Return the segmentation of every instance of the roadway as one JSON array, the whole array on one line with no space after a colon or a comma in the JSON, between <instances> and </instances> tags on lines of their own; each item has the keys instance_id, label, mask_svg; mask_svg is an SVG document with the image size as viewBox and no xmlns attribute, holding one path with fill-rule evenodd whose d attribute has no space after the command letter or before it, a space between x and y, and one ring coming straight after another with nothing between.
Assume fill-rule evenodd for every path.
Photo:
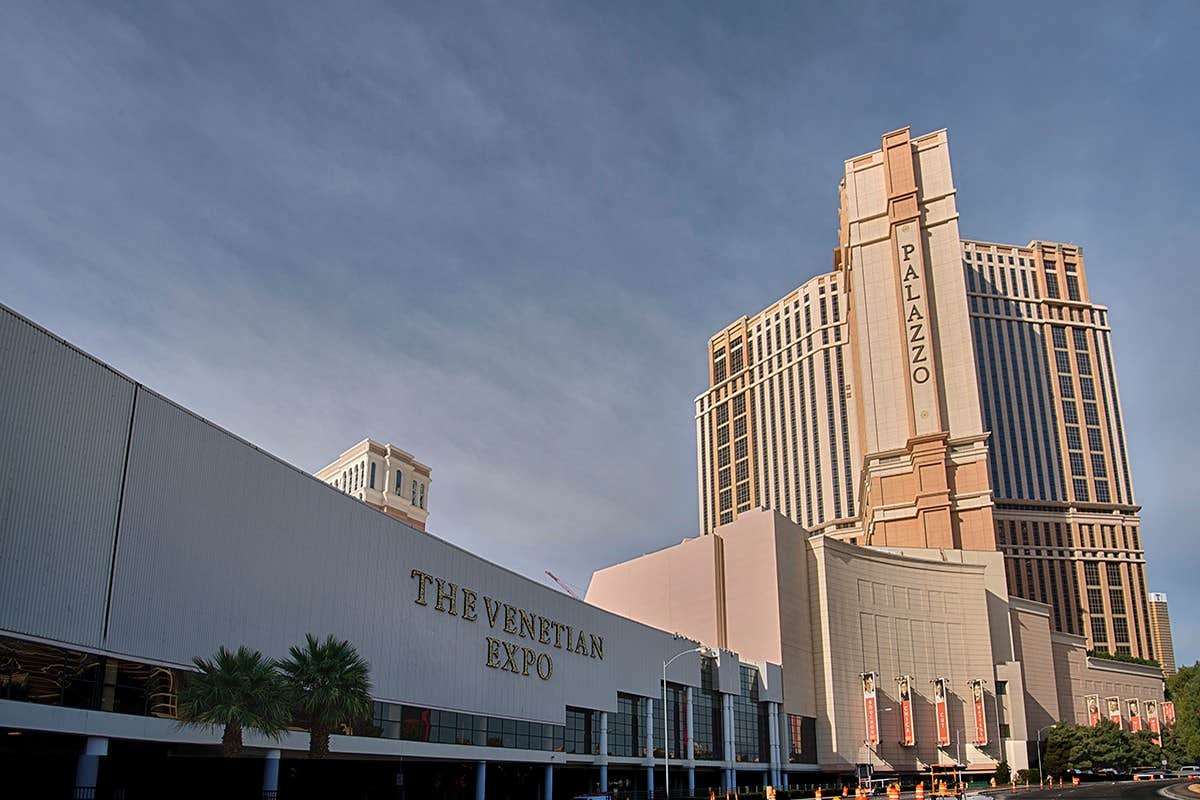
<instances>
[{"instance_id":1,"label":"roadway","mask_svg":"<svg viewBox=\"0 0 1200 800\"><path fill-rule=\"evenodd\" d=\"M1077 787L1068 786L1043 789L1021 790L1014 792L992 792L968 793L969 798L972 794L979 798L994 798L998 800L1117 800L1158 800L1162 797L1182 799L1191 798L1200 799L1200 793L1188 792L1188 783L1175 780L1161 781L1133 781L1084 783ZM1160 794L1163 789L1168 790Z\"/></svg>"}]
</instances>

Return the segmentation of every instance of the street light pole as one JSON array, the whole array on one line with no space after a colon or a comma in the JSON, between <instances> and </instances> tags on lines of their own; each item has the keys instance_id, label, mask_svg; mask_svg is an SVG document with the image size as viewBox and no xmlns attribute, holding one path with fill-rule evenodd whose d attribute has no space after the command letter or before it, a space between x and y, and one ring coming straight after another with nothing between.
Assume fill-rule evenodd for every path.
<instances>
[{"instance_id":1,"label":"street light pole","mask_svg":"<svg viewBox=\"0 0 1200 800\"><path fill-rule=\"evenodd\" d=\"M662 669L662 709L664 736L664 789L668 800L670 796L669 789L669 732L667 708L668 704L667 695L667 667L675 660L685 655L693 653L699 653L703 655L711 655L713 650L705 646L700 646L680 652L663 662Z\"/></svg>"},{"instance_id":2,"label":"street light pole","mask_svg":"<svg viewBox=\"0 0 1200 800\"><path fill-rule=\"evenodd\" d=\"M1042 773L1042 758L1040 742L1041 742L1041 736L1044 731L1057 727L1057 722L1039 729L1037 736L1037 748L1038 760L1039 782L1040 786L1042 784L1044 779Z\"/></svg>"}]
</instances>

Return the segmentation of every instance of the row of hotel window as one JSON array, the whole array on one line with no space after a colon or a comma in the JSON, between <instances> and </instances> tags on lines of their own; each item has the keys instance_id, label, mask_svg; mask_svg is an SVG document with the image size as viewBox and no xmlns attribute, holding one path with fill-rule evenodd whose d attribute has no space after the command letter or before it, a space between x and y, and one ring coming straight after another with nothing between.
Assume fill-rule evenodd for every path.
<instances>
[{"instance_id":1,"label":"row of hotel window","mask_svg":"<svg viewBox=\"0 0 1200 800\"><path fill-rule=\"evenodd\" d=\"M0 635L0 699L173 719L177 717L178 690L190 672L91 654ZM568 707L565 726L446 711L376 701L371 718L343 728L342 734L423 742L536 750L598 755L600 743L600 712ZM609 714L609 756L647 757L646 734L649 721L652 725L654 755L662 758L664 747L661 699L618 694L617 711ZM735 760L762 763L769 758L769 716L767 704L759 701L756 670L742 666L741 693L732 699ZM711 665L705 665L700 689L693 689L692 757L699 760L722 760L724 751L722 695L714 690ZM685 688L668 684L668 722L671 758L685 758L687 735L687 709ZM815 718L793 716L786 729L791 732L789 760L794 763L816 763ZM292 726L303 730L303 721Z\"/></svg>"},{"instance_id":2,"label":"row of hotel window","mask_svg":"<svg viewBox=\"0 0 1200 800\"><path fill-rule=\"evenodd\" d=\"M1096 561L1088 561L1083 564L1088 605L1091 616L1091 637L1094 650L1103 652L1109 650L1110 643L1115 645L1115 653L1130 655L1129 609L1126 604L1121 563L1105 562L1104 576L1106 580L1110 614L1104 615L1104 586L1101 582L1101 564ZM1141 581L1140 572L1135 567L1130 576L1130 584ZM1132 610L1134 628L1138 627L1138 610L1135 606ZM1112 626L1113 637L1110 641L1105 616Z\"/></svg>"},{"instance_id":3,"label":"row of hotel window","mask_svg":"<svg viewBox=\"0 0 1200 800\"><path fill-rule=\"evenodd\" d=\"M774 376L715 407L717 462L717 507L719 525L732 523L734 504L732 478L736 475L736 503L738 514L751 508L751 485L749 479L748 434L745 395L753 391L759 415L760 442L769 436L771 451L769 463L771 482L761 481L773 507L782 509L784 515L809 527L826 522L823 481L812 481L812 463L820 475L822 459L818 441L819 434L816 390L819 362L814 359L798 365L797 372L801 384L797 393L792 372L786 373L786 404L784 375ZM854 513L843 353L840 345L823 351L825 397L826 401L825 420L829 433L828 455L833 495L833 518L853 517ZM733 403L734 475L730 471L729 402ZM792 508L792 487L793 477L796 491L804 499L804 516ZM780 458L780 437L792 444L790 465ZM701 453L701 459L714 448L710 428L708 450ZM703 490L706 516L708 512L707 485ZM799 437L797 441L797 394L799 398ZM841 418L840 435L836 435L835 418ZM755 485L753 502L757 505L759 485ZM801 461L804 474L801 484ZM816 510L814 517L814 490Z\"/></svg>"},{"instance_id":4,"label":"row of hotel window","mask_svg":"<svg viewBox=\"0 0 1200 800\"><path fill-rule=\"evenodd\" d=\"M344 470L339 478L335 477L331 484L336 488L348 493L365 488L376 489L376 476L377 464L373 461L357 463ZM422 509L426 509L426 485L416 480L411 480L411 504ZM394 472L394 494L400 495L403 485L403 472L397 468Z\"/></svg>"},{"instance_id":5,"label":"row of hotel window","mask_svg":"<svg viewBox=\"0 0 1200 800\"><path fill-rule=\"evenodd\" d=\"M980 279L979 291L987 293L995 293L997 288L1001 294L1009 294L1007 276L1011 278L1012 294L1017 294L1017 279L1019 274L1022 290L1019 295L1026 298L1041 299L1036 280L1031 281L1025 270L997 268L993 266L987 266L989 286L984 285L983 265L966 261L964 264L969 291L977 291L974 278L977 272ZM1064 261L1065 281L1069 300L1078 302L1082 300L1075 262ZM1047 298L1061 300L1056 261L1045 260L1045 269ZM1019 260L1021 268L1025 266L1025 260L1022 256ZM1028 263L1031 268L1035 266L1035 262L1031 258ZM1008 256L1008 264L1013 265L1013 257ZM980 260L980 253L975 252L976 260ZM992 256L988 253L988 261L991 262Z\"/></svg>"},{"instance_id":6,"label":"row of hotel window","mask_svg":"<svg viewBox=\"0 0 1200 800\"><path fill-rule=\"evenodd\" d=\"M1073 345L1080 399L1083 403L1089 456L1096 501L1103 503L1112 502L1098 409L1096 389L1089 349L1089 331L1084 328L1072 328L1069 338L1066 326L1052 325L1051 332L1068 448L1068 457L1075 501L1090 501L1087 467L1081 433L1074 381L1071 368L1071 349L1069 342Z\"/></svg>"},{"instance_id":7,"label":"row of hotel window","mask_svg":"<svg viewBox=\"0 0 1200 800\"><path fill-rule=\"evenodd\" d=\"M754 328L753 335L748 337L744 353L742 338L737 336L730 341L728 364L725 347L717 347L713 352L713 385L723 381L729 376L738 374L746 364L756 364L755 343L757 342L757 360L768 358L793 342L793 322L795 330L795 340L799 341L802 335L799 313L800 303L796 302L786 309L782 321L778 312L774 316L774 334L772 338L771 317L766 317L763 323ZM836 324L840 321L839 297L836 293L836 285L832 285L828 306L825 297L820 297L818 307L820 318L820 325L823 329L830 324L830 307L832 311L832 322ZM804 334L811 334L813 330L812 312L806 295L803 308ZM827 329L822 331L822 344L828 344L830 335ZM835 329L833 338L840 339L840 331ZM808 340L808 351L812 350L811 336ZM823 285L820 290L823 296L825 289Z\"/></svg>"}]
</instances>

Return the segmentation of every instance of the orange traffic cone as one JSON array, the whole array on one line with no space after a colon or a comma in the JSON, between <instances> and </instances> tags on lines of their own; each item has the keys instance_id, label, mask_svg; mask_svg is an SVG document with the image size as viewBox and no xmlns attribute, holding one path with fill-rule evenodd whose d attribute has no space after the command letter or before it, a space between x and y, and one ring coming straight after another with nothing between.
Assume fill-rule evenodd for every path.
<instances>
[{"instance_id":1,"label":"orange traffic cone","mask_svg":"<svg viewBox=\"0 0 1200 800\"><path fill-rule=\"evenodd\" d=\"M923 780L916 785L915 790L915 800L925 800L925 794Z\"/></svg>"},{"instance_id":2,"label":"orange traffic cone","mask_svg":"<svg viewBox=\"0 0 1200 800\"><path fill-rule=\"evenodd\" d=\"M849 792L848 787L849 786L843 785L842 795L843 797L847 797Z\"/></svg>"},{"instance_id":3,"label":"orange traffic cone","mask_svg":"<svg viewBox=\"0 0 1200 800\"><path fill-rule=\"evenodd\" d=\"M822 791L820 787L816 787L814 795L814 800L822 800Z\"/></svg>"}]
</instances>

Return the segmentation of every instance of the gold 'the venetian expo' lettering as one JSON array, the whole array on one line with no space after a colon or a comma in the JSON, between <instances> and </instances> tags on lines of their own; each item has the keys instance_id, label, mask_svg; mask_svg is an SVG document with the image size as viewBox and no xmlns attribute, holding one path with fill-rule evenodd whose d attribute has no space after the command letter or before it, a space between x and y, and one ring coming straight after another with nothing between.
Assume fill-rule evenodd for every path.
<instances>
[{"instance_id":1,"label":"gold 'the venetian expo' lettering","mask_svg":"<svg viewBox=\"0 0 1200 800\"><path fill-rule=\"evenodd\" d=\"M604 660L604 637L482 594L486 622L489 629L539 645L564 650L589 659ZM480 593L444 578L414 568L409 575L415 583L414 603L449 616L456 616L464 622L477 622L480 618L478 611ZM554 663L551 655L520 643L488 635L485 639L484 665L488 668L525 677L535 674L543 681L549 681L554 672Z\"/></svg>"}]
</instances>

